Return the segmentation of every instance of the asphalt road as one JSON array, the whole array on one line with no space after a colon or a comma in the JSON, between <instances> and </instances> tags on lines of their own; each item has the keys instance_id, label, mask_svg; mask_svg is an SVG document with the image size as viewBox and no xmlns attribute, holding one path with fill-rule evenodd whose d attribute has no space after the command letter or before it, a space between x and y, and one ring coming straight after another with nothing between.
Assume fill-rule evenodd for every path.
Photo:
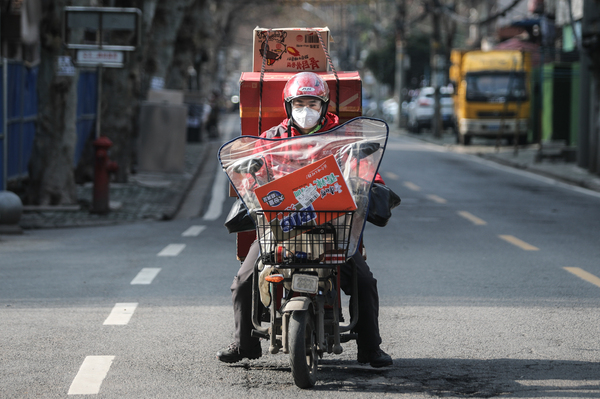
<instances>
[{"instance_id":1,"label":"asphalt road","mask_svg":"<svg viewBox=\"0 0 600 399\"><path fill-rule=\"evenodd\" d=\"M355 343L345 344L342 356L327 355L321 362L317 387L304 392L294 386L286 354L267 355L265 342L263 358L227 366L215 360L215 352L231 342L233 325L229 287L239 265L234 256L235 238L221 226L233 199L227 197L222 204L210 203L203 217L183 217L177 220L105 227L27 231L23 236L0 236L0 398L60 398L82 394L105 398L160 398L401 397L553 397L600 397L600 278L600 196L510 169L404 137L391 137L380 172L388 184L403 200L386 228L368 225L365 234L369 265L378 279L381 304L380 321L384 348L395 359L392 368L375 369L357 364ZM211 188L191 191L201 196L219 191Z\"/></svg>"}]
</instances>

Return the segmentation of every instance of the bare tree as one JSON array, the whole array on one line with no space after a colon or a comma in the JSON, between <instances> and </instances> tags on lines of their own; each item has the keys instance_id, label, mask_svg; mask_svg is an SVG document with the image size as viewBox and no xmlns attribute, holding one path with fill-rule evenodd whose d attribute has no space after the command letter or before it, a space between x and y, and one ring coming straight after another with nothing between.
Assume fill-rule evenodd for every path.
<instances>
[{"instance_id":1,"label":"bare tree","mask_svg":"<svg viewBox=\"0 0 600 399\"><path fill-rule=\"evenodd\" d=\"M74 147L76 142L76 130L77 86L78 72L73 76L57 76L57 56L68 54L62 45L61 29L63 8L69 3L81 6L81 2L68 2L64 0L42 1L42 19L40 23L40 47L41 53L38 80L38 127L34 141L29 170L30 183L27 190L26 203L46 205L55 205L72 204L76 202L76 189L73 170Z\"/></svg>"}]
</instances>

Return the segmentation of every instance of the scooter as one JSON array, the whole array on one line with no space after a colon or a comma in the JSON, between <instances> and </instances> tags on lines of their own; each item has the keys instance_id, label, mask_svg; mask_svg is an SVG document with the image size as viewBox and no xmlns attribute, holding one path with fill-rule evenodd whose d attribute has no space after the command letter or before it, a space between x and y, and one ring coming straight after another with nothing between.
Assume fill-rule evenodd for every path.
<instances>
[{"instance_id":1,"label":"scooter","mask_svg":"<svg viewBox=\"0 0 600 399\"><path fill-rule=\"evenodd\" d=\"M301 388L312 388L317 381L318 361L325 354L342 354L342 344L356 338L352 331L358 320L358 308L356 266L351 257L359 248L368 210L369 192L385 150L389 129L384 121L362 117L356 118L325 133L274 140L248 136L241 136L223 145L219 151L219 160L233 187L254 220L261 253L254 266L252 304L253 336L268 340L270 354L281 352L288 354L295 384ZM351 319L347 325L343 323L340 271L343 267L351 267L353 293L349 302Z\"/></svg>"}]
</instances>

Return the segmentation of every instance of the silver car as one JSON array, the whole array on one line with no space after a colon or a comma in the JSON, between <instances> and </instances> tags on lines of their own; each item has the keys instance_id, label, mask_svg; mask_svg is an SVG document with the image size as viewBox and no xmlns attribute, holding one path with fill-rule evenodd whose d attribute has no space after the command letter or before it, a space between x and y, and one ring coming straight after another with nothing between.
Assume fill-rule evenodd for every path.
<instances>
[{"instance_id":1,"label":"silver car","mask_svg":"<svg viewBox=\"0 0 600 399\"><path fill-rule=\"evenodd\" d=\"M434 95L434 87L423 87L407 106L407 129L414 132L419 132L424 128L431 128L434 112L434 106L435 102ZM441 114L444 129L454 126L454 115L452 93L450 89L444 87L440 88L441 100Z\"/></svg>"}]
</instances>

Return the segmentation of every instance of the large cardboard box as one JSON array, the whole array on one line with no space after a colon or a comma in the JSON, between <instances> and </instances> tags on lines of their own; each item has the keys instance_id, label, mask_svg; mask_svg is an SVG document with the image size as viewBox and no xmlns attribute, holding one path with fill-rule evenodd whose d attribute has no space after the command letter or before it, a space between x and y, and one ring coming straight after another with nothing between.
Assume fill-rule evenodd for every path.
<instances>
[{"instance_id":1,"label":"large cardboard box","mask_svg":"<svg viewBox=\"0 0 600 399\"><path fill-rule=\"evenodd\" d=\"M288 28L268 29L256 27L254 31L253 50L253 72L260 72L263 62L263 56L267 32L269 37L265 63L265 72L294 72L309 71L316 72L329 70L325 52L321 44L316 30L318 30L325 46L329 51L330 32L328 28Z\"/></svg>"},{"instance_id":2,"label":"large cardboard box","mask_svg":"<svg viewBox=\"0 0 600 399\"><path fill-rule=\"evenodd\" d=\"M254 72L243 72L240 79L240 112L243 135L258 135L268 129L281 123L286 117L282 97L282 91L287 81L298 72L288 73L265 73L263 79L260 129L259 133L260 73ZM330 72L317 72L328 84L330 91L330 97L329 112L336 113L339 104L339 115L341 123L362 115L362 83L358 72L338 72L339 84L339 101L337 97L337 82L334 74Z\"/></svg>"}]
</instances>

